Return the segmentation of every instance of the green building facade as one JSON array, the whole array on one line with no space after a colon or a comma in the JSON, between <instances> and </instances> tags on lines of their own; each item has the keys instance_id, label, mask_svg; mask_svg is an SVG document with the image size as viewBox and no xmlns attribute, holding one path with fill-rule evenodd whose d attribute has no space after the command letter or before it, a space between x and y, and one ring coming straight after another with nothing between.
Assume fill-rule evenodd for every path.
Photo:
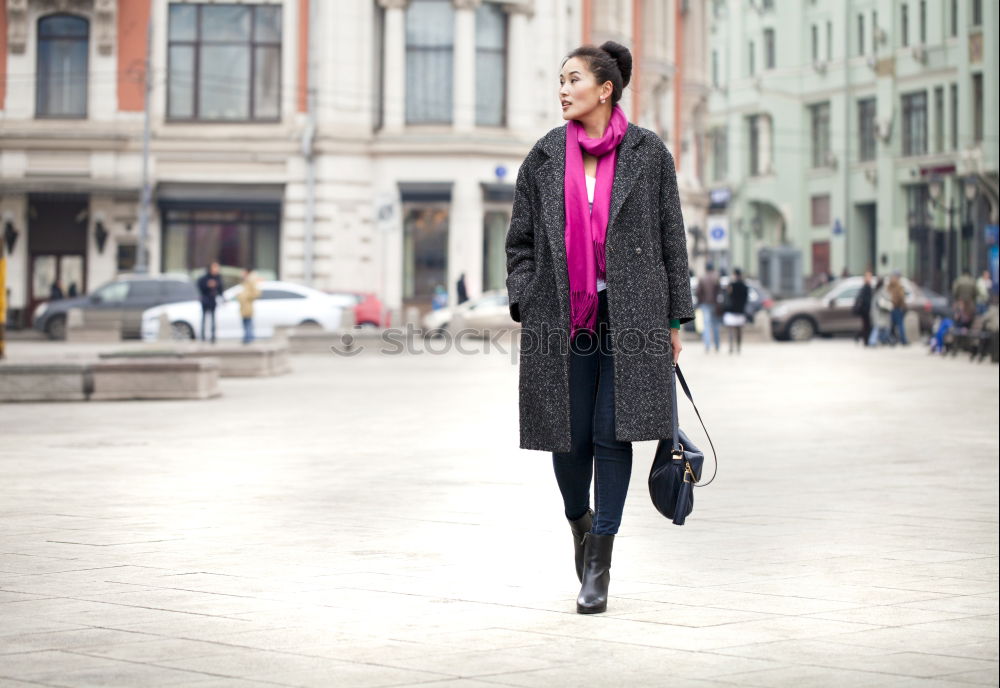
<instances>
[{"instance_id":1,"label":"green building facade","mask_svg":"<svg viewBox=\"0 0 1000 688\"><path fill-rule=\"evenodd\" d=\"M707 46L711 85L708 103L705 177L714 192L710 214L727 225L729 238L716 246L715 259L724 266L744 266L749 274L761 275L780 296L800 292L823 274L857 274L869 268L882 275L896 268L925 286L943 292L964 268L974 273L987 268L996 237L998 150L998 3L985 0L712 0ZM780 269L761 266L769 252L783 255Z\"/></svg>"}]
</instances>

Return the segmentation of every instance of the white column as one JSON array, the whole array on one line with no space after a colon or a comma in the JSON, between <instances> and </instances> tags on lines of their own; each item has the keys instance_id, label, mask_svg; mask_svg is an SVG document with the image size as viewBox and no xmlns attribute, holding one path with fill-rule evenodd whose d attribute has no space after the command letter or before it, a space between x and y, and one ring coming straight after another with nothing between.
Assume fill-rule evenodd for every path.
<instances>
[{"instance_id":1,"label":"white column","mask_svg":"<svg viewBox=\"0 0 1000 688\"><path fill-rule=\"evenodd\" d=\"M379 5L385 9L383 47L384 55L383 106L384 112L383 127L386 132L400 132L405 126L405 116L406 61L405 10L409 0L379 0Z\"/></svg>"},{"instance_id":2,"label":"white column","mask_svg":"<svg viewBox=\"0 0 1000 688\"><path fill-rule=\"evenodd\" d=\"M476 47L475 42L475 9L480 5L480 0L453 0L455 8L455 23L453 65L454 84L453 89L453 126L456 131L471 131L475 125L475 107L476 103L475 78Z\"/></svg>"},{"instance_id":3,"label":"white column","mask_svg":"<svg viewBox=\"0 0 1000 688\"><path fill-rule=\"evenodd\" d=\"M531 106L526 96L530 93L525 87L532 79L530 62L526 59L526 51L519 49L518 46L530 45L527 21L532 8L526 5L505 5L503 9L507 12L508 34L506 89L507 115L507 127L516 132L525 132L532 126L529 111Z\"/></svg>"}]
</instances>

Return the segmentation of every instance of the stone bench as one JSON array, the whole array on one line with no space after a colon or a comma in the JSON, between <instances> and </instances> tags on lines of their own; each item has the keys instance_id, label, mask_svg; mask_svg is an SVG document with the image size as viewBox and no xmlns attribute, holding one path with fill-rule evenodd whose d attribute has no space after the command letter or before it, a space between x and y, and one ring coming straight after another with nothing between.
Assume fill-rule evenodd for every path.
<instances>
[{"instance_id":1,"label":"stone bench","mask_svg":"<svg viewBox=\"0 0 1000 688\"><path fill-rule=\"evenodd\" d=\"M64 401L83 401L87 399L92 387L87 363L40 363L0 363L0 402L41 402Z\"/></svg>"},{"instance_id":2,"label":"stone bench","mask_svg":"<svg viewBox=\"0 0 1000 688\"><path fill-rule=\"evenodd\" d=\"M93 384L93 389L90 400L187 399L205 399L219 396L219 363L211 360L190 360L161 357L151 357L134 360L103 360L89 365Z\"/></svg>"},{"instance_id":3,"label":"stone bench","mask_svg":"<svg viewBox=\"0 0 1000 688\"><path fill-rule=\"evenodd\" d=\"M72 308L67 312L66 329L66 341L74 343L81 342L117 342L122 340L122 323L120 317L98 312L84 313L80 308Z\"/></svg>"},{"instance_id":4,"label":"stone bench","mask_svg":"<svg viewBox=\"0 0 1000 688\"><path fill-rule=\"evenodd\" d=\"M150 357L139 360L107 360L73 363L48 362L26 363L5 363L0 366L0 402L30 402L153 399L206 399L219 395L219 363L211 360L186 360L175 358Z\"/></svg>"},{"instance_id":5,"label":"stone bench","mask_svg":"<svg viewBox=\"0 0 1000 688\"><path fill-rule=\"evenodd\" d=\"M272 343L268 342L254 343L249 345L229 344L172 343L158 342L143 348L135 348L101 353L100 358L104 360L139 360L147 358L171 358L183 360L213 360L219 363L220 377L260 377L281 375L290 372L291 368L288 345L278 342Z\"/></svg>"}]
</instances>

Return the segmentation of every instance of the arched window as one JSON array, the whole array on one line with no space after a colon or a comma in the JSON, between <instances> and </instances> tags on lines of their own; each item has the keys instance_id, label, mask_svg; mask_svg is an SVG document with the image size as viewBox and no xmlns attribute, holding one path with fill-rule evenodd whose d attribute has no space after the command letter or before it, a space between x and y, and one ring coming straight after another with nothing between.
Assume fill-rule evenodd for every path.
<instances>
[{"instance_id":1,"label":"arched window","mask_svg":"<svg viewBox=\"0 0 1000 688\"><path fill-rule=\"evenodd\" d=\"M42 17L38 23L37 75L36 92L36 117L85 118L87 113L89 35L89 23L85 18L64 14Z\"/></svg>"}]
</instances>

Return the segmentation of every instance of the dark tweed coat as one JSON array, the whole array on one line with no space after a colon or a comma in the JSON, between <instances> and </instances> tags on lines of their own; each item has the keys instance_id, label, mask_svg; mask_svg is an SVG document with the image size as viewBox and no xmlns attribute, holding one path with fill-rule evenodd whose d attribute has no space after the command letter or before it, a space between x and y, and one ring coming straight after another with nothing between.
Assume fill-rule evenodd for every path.
<instances>
[{"instance_id":1,"label":"dark tweed coat","mask_svg":"<svg viewBox=\"0 0 1000 688\"><path fill-rule=\"evenodd\" d=\"M683 323L693 319L685 235L672 156L660 138L649 130L630 124L619 146L606 241L607 292L610 329L614 341L615 431L617 440L634 441L671 437L670 384L673 374L672 350L669 339L669 320L676 317ZM570 451L569 338L569 289L564 234L564 178L566 125L554 129L538 141L519 168L511 220L506 240L508 294L522 322L519 377L520 448L560 452Z\"/></svg>"}]
</instances>

